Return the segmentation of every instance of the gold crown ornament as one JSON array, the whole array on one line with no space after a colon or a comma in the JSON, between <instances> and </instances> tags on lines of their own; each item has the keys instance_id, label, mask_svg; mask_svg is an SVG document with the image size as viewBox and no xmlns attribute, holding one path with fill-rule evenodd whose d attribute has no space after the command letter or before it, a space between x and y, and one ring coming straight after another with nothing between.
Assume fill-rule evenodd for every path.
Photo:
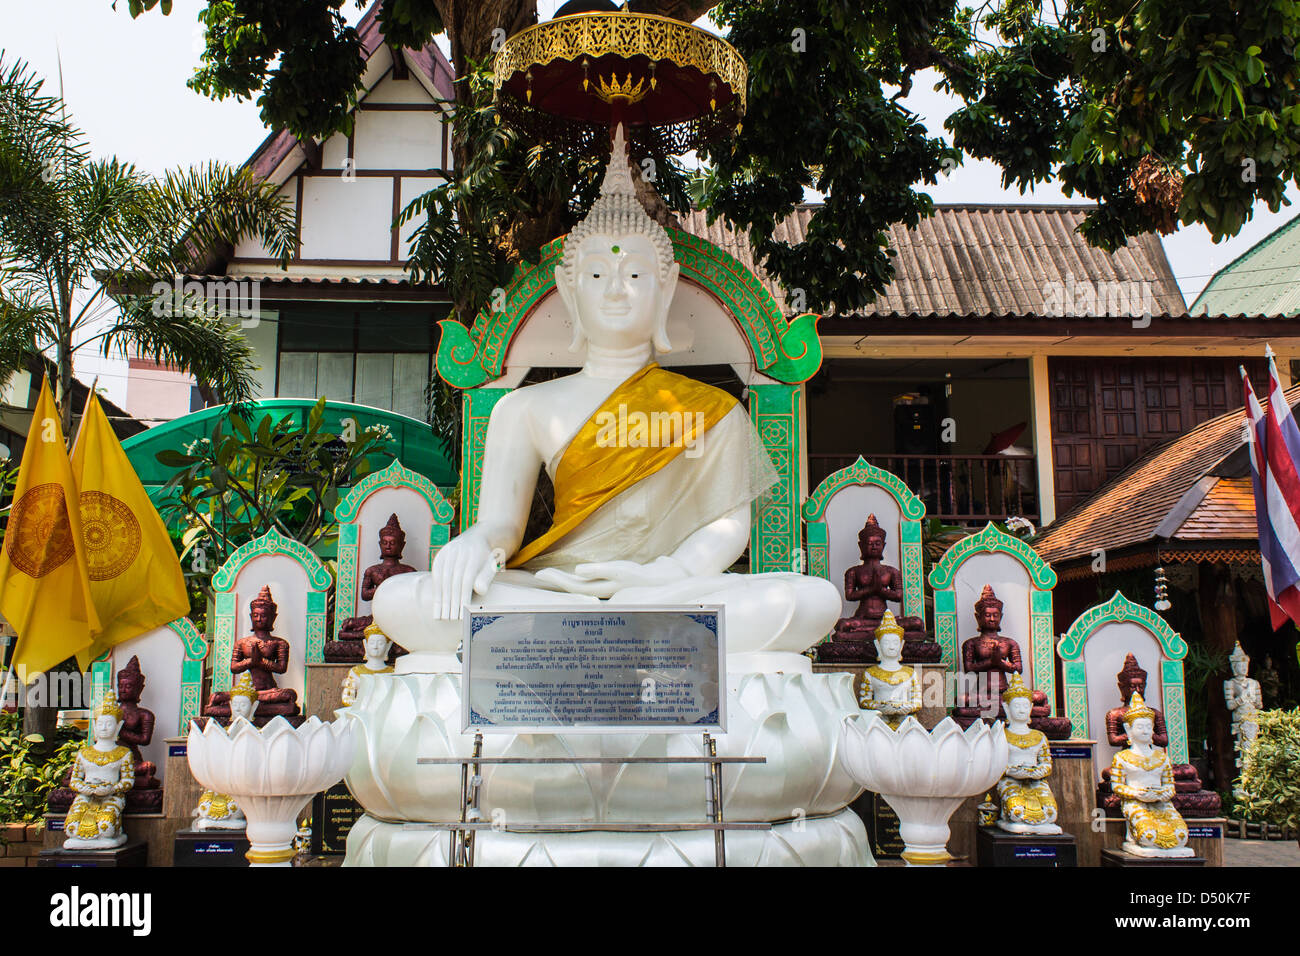
<instances>
[{"instance_id":1,"label":"gold crown ornament","mask_svg":"<svg viewBox=\"0 0 1300 956\"><path fill-rule=\"evenodd\" d=\"M1021 674L1013 672L1009 675L1008 685L1001 696L1003 703L1008 704L1014 699L1019 698L1032 699L1032 691L1025 685Z\"/></svg>"},{"instance_id":2,"label":"gold crown ornament","mask_svg":"<svg viewBox=\"0 0 1300 956\"><path fill-rule=\"evenodd\" d=\"M1135 692L1132 696L1128 707L1125 712L1123 722L1127 724L1131 724L1140 718L1155 719L1155 712L1148 706L1140 693Z\"/></svg>"},{"instance_id":3,"label":"gold crown ornament","mask_svg":"<svg viewBox=\"0 0 1300 956\"><path fill-rule=\"evenodd\" d=\"M93 716L96 720L105 715L110 715L120 721L124 716L123 710L114 691L110 688L106 692L99 704L93 709Z\"/></svg>"},{"instance_id":4,"label":"gold crown ornament","mask_svg":"<svg viewBox=\"0 0 1300 956\"><path fill-rule=\"evenodd\" d=\"M255 702L258 698L258 693L248 672L244 672L240 676L238 680L230 692L230 697L239 696L244 697Z\"/></svg>"},{"instance_id":5,"label":"gold crown ornament","mask_svg":"<svg viewBox=\"0 0 1300 956\"><path fill-rule=\"evenodd\" d=\"M632 75L629 71L625 83L618 82L617 75L611 75L608 80L602 77L598 77L594 94L601 100L610 104L618 102L628 106L640 102L652 91L647 87L645 77L639 78L634 85L632 81Z\"/></svg>"},{"instance_id":6,"label":"gold crown ornament","mask_svg":"<svg viewBox=\"0 0 1300 956\"><path fill-rule=\"evenodd\" d=\"M874 640L879 640L888 634L892 634L902 638L904 635L904 630L897 622L891 610L886 609L880 623L877 627L874 633Z\"/></svg>"},{"instance_id":7,"label":"gold crown ornament","mask_svg":"<svg viewBox=\"0 0 1300 956\"><path fill-rule=\"evenodd\" d=\"M364 628L363 634L365 638L375 635L384 636L387 640L387 636L378 624L373 623Z\"/></svg>"}]
</instances>

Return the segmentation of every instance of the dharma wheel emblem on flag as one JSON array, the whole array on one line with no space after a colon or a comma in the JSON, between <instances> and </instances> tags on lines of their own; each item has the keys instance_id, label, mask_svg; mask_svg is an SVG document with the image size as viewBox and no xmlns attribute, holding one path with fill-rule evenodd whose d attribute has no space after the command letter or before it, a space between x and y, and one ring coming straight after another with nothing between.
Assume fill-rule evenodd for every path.
<instances>
[{"instance_id":1,"label":"dharma wheel emblem on flag","mask_svg":"<svg viewBox=\"0 0 1300 956\"><path fill-rule=\"evenodd\" d=\"M5 542L12 564L22 572L34 578L39 578L54 571L74 554L74 543L62 486L58 483L52 482L33 486L15 503L10 514Z\"/></svg>"},{"instance_id":2,"label":"dharma wheel emblem on flag","mask_svg":"<svg viewBox=\"0 0 1300 956\"><path fill-rule=\"evenodd\" d=\"M128 506L120 500L106 493L95 491L85 491L80 494L80 510L89 577L96 582L115 578L129 567L139 552L141 543L141 529L138 521Z\"/></svg>"}]
</instances>

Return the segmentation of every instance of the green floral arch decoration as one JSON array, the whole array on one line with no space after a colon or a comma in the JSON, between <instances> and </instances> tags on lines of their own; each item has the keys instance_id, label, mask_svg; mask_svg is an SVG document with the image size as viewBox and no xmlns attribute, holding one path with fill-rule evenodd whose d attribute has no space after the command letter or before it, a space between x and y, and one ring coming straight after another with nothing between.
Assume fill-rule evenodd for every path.
<instances>
[{"instance_id":1,"label":"green floral arch decoration","mask_svg":"<svg viewBox=\"0 0 1300 956\"><path fill-rule=\"evenodd\" d=\"M1032 547L1022 540L999 530L991 521L981 532L964 538L948 549L929 576L929 582L935 590L948 588L957 569L967 556L977 551L1010 553L1018 557L1029 572L1034 585L1043 590L1051 590L1057 584L1057 575Z\"/></svg>"},{"instance_id":2,"label":"green floral arch decoration","mask_svg":"<svg viewBox=\"0 0 1300 956\"><path fill-rule=\"evenodd\" d=\"M381 487L407 487L420 493L431 507L434 523L448 524L454 516L454 508L427 477L404 467L397 459L388 466L371 474L351 488L340 500L335 509L335 520L340 524L354 521L361 505L372 492Z\"/></svg>"},{"instance_id":3,"label":"green floral arch decoration","mask_svg":"<svg viewBox=\"0 0 1300 956\"><path fill-rule=\"evenodd\" d=\"M201 661L206 658L208 651L208 646L202 635L197 630L188 617L183 617L170 622L166 626L180 637L185 647L186 659Z\"/></svg>"},{"instance_id":4,"label":"green floral arch decoration","mask_svg":"<svg viewBox=\"0 0 1300 956\"><path fill-rule=\"evenodd\" d=\"M1111 623L1135 622L1144 626L1155 636L1169 660L1182 661L1188 652L1188 645L1178 632L1174 631L1164 619L1153 610L1130 601L1121 592L1117 591L1107 603L1092 607L1079 616L1061 638L1057 646L1058 655L1065 661L1079 660L1088 636L1100 626Z\"/></svg>"},{"instance_id":5,"label":"green floral arch decoration","mask_svg":"<svg viewBox=\"0 0 1300 956\"><path fill-rule=\"evenodd\" d=\"M788 321L775 300L754 273L716 245L682 230L668 229L682 277L702 287L727 308L745 336L760 372L787 385L804 382L817 372L822 362L822 350L816 327L819 316L808 312ZM542 247L539 263L519 266L504 292L504 302L491 303L479 313L470 329L454 319L443 320L436 360L438 375L450 385L463 389L474 388L501 376L508 347L527 316L554 287L554 270L559 261L566 236L559 237Z\"/></svg>"},{"instance_id":6,"label":"green floral arch decoration","mask_svg":"<svg viewBox=\"0 0 1300 956\"><path fill-rule=\"evenodd\" d=\"M823 520L824 510L835 493L847 486L873 484L885 487L897 499L903 518L918 520L924 517L925 505L898 476L874 466L860 456L853 464L833 473L821 482L805 502L802 509L804 519L809 522Z\"/></svg>"},{"instance_id":7,"label":"green floral arch decoration","mask_svg":"<svg viewBox=\"0 0 1300 956\"><path fill-rule=\"evenodd\" d=\"M316 554L299 541L281 534L273 527L266 534L239 547L217 571L212 580L213 591L229 591L237 574L247 562L258 556L274 554L288 554L298 559L308 574L311 587L320 591L326 591L331 587L333 580L331 573Z\"/></svg>"}]
</instances>

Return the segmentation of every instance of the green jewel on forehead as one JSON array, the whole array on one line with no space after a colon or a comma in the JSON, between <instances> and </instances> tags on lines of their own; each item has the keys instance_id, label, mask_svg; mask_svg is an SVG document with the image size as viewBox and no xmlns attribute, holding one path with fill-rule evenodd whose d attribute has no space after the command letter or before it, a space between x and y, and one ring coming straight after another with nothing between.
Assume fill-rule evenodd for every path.
<instances>
[{"instance_id":1,"label":"green jewel on forehead","mask_svg":"<svg viewBox=\"0 0 1300 956\"><path fill-rule=\"evenodd\" d=\"M611 250L614 254L618 254L620 252L620 248L618 245L614 245Z\"/></svg>"}]
</instances>

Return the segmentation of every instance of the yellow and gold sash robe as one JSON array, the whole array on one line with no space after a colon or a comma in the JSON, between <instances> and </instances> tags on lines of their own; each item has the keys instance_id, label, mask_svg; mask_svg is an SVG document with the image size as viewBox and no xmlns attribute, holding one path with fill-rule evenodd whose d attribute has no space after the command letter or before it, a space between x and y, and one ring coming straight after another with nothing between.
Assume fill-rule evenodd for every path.
<instances>
[{"instance_id":1,"label":"yellow and gold sash robe","mask_svg":"<svg viewBox=\"0 0 1300 956\"><path fill-rule=\"evenodd\" d=\"M621 383L579 430L566 447L554 471L555 511L550 529L521 548L508 563L515 569L542 554L589 519L597 510L676 460L737 407L738 402L724 391L663 369L653 362ZM631 421L633 426L619 430L619 423Z\"/></svg>"}]
</instances>

